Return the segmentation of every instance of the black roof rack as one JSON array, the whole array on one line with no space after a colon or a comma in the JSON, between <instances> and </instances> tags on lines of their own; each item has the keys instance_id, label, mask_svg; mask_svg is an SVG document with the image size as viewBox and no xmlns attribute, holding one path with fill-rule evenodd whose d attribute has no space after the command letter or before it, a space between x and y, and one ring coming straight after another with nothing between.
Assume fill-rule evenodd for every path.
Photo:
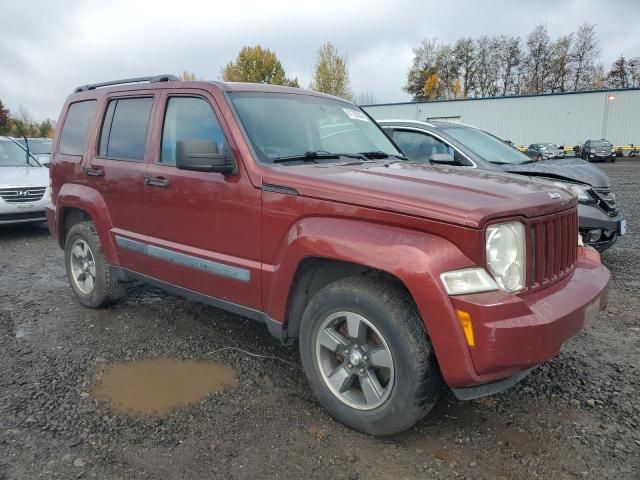
<instances>
[{"instance_id":1,"label":"black roof rack","mask_svg":"<svg viewBox=\"0 0 640 480\"><path fill-rule=\"evenodd\" d=\"M148 82L150 83L159 82L176 81L180 79L174 75L167 74L163 75L159 75L146 77L141 77L124 79L111 81L85 85L75 88L74 93L76 93L91 90L98 88L123 84L133 83Z\"/></svg>"}]
</instances>

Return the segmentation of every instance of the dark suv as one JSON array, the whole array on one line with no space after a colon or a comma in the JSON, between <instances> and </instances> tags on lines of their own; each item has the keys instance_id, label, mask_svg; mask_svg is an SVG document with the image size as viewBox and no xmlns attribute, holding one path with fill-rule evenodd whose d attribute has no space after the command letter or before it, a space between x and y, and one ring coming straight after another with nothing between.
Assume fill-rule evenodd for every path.
<instances>
[{"instance_id":1,"label":"dark suv","mask_svg":"<svg viewBox=\"0 0 640 480\"><path fill-rule=\"evenodd\" d=\"M363 111L348 101L310 91L266 85L179 81L171 76L136 79L80 87L66 100L59 120L51 164L52 205L47 212L50 229L64 250L68 280L80 304L97 308L119 299L125 292L124 283L137 279L262 322L286 345L298 339L303 369L319 402L339 420L361 431L384 436L406 429L432 409L445 382L461 400L499 392L523 378L533 367L557 355L562 345L605 307L609 273L593 249L578 246L576 198L570 192L501 174L472 175L442 166L422 166L407 162L390 139Z\"/></svg>"},{"instance_id":2,"label":"dark suv","mask_svg":"<svg viewBox=\"0 0 640 480\"><path fill-rule=\"evenodd\" d=\"M616 161L616 153L612 144L608 141L604 139L599 140L587 140L584 144L581 150L581 157L585 160L590 162L601 161L607 161L612 163Z\"/></svg>"}]
</instances>

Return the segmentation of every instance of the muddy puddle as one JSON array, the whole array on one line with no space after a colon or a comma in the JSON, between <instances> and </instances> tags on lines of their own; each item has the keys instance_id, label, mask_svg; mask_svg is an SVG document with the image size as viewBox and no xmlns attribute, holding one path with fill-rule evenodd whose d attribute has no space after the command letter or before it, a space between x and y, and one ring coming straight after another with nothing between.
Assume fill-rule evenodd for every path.
<instances>
[{"instance_id":1,"label":"muddy puddle","mask_svg":"<svg viewBox=\"0 0 640 480\"><path fill-rule=\"evenodd\" d=\"M96 400L107 403L113 409L127 414L162 416L174 409L199 402L210 394L221 391L226 387L236 383L235 371L218 362L161 358L109 364L99 374L91 393Z\"/></svg>"}]
</instances>

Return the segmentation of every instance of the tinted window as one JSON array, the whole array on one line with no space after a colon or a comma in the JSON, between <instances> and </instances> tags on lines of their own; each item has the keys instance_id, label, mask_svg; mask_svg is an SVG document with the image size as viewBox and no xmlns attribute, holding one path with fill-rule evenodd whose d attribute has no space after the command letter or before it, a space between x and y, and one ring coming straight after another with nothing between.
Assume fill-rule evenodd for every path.
<instances>
[{"instance_id":1,"label":"tinted window","mask_svg":"<svg viewBox=\"0 0 640 480\"><path fill-rule=\"evenodd\" d=\"M191 140L204 140L215 141L221 154L224 150L224 136L211 105L205 99L186 97L174 97L169 99L166 111L163 130L161 162L175 165L176 145L178 141Z\"/></svg>"},{"instance_id":2,"label":"tinted window","mask_svg":"<svg viewBox=\"0 0 640 480\"><path fill-rule=\"evenodd\" d=\"M393 138L400 147L403 152L411 161L428 163L433 155L439 153L448 154L454 157L458 164L468 166L469 162L450 146L438 139L426 133L403 130L396 130L393 134Z\"/></svg>"},{"instance_id":3,"label":"tinted window","mask_svg":"<svg viewBox=\"0 0 640 480\"><path fill-rule=\"evenodd\" d=\"M71 104L69 108L61 134L59 150L60 153L71 155L82 155L86 141L88 132L96 109L96 100L91 100Z\"/></svg>"},{"instance_id":4,"label":"tinted window","mask_svg":"<svg viewBox=\"0 0 640 480\"><path fill-rule=\"evenodd\" d=\"M99 150L99 155L114 158L134 160L143 160L149 120L154 99L150 98L119 99L110 101L105 116L102 129Z\"/></svg>"}]
</instances>

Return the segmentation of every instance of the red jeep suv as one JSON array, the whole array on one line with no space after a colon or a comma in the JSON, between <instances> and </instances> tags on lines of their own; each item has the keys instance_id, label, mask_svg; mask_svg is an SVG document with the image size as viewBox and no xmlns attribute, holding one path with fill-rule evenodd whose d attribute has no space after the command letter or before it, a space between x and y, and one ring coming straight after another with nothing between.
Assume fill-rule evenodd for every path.
<instances>
[{"instance_id":1,"label":"red jeep suv","mask_svg":"<svg viewBox=\"0 0 640 480\"><path fill-rule=\"evenodd\" d=\"M445 384L462 400L502 391L525 376L533 367L556 356L564 342L575 334L605 306L609 274L594 249L579 246L576 199L571 192L508 175L410 163L371 118L351 102L311 91L259 84L180 81L168 75L81 86L66 101L59 120L51 164L52 206L46 211L50 229L64 250L69 282L80 303L96 309L122 297L124 283L137 279L262 322L285 344L298 340L303 368L317 399L336 418L355 429L377 435L393 434L411 426L431 409Z\"/></svg>"}]
</instances>

